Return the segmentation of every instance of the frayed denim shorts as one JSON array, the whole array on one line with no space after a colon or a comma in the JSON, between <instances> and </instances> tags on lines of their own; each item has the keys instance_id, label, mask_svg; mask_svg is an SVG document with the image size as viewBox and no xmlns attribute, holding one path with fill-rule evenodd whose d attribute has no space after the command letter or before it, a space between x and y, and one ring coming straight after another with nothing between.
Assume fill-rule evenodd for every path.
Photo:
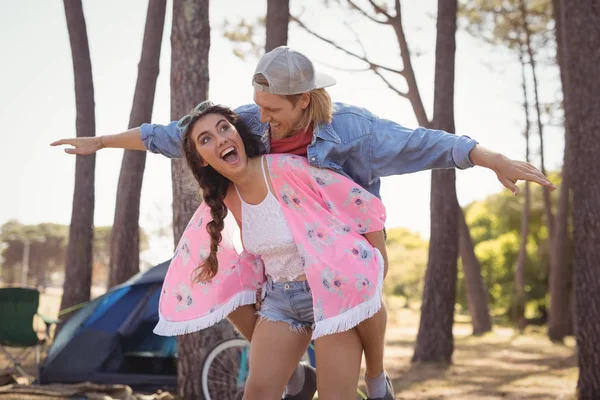
<instances>
[{"instance_id":1,"label":"frayed denim shorts","mask_svg":"<svg viewBox=\"0 0 600 400\"><path fill-rule=\"evenodd\" d=\"M274 322L284 322L288 324L291 331L301 333L307 333L307 329L312 329L314 326L314 316L312 296L308 281L274 282L269 276L263 286L262 293L263 298L260 310L258 314L261 320L266 320Z\"/></svg>"}]
</instances>

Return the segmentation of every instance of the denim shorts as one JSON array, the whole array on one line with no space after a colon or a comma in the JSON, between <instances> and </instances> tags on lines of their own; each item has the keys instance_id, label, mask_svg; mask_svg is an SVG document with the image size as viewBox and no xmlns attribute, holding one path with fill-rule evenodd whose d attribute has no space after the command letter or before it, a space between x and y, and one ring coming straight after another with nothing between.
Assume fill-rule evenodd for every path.
<instances>
[{"instance_id":1,"label":"denim shorts","mask_svg":"<svg viewBox=\"0 0 600 400\"><path fill-rule=\"evenodd\" d=\"M308 328L312 329L314 325L314 316L311 290L307 281L273 282L269 277L263 286L262 295L263 299L260 310L258 314L261 320L266 320L276 322L284 322L288 323L291 331L301 333L306 333Z\"/></svg>"}]
</instances>

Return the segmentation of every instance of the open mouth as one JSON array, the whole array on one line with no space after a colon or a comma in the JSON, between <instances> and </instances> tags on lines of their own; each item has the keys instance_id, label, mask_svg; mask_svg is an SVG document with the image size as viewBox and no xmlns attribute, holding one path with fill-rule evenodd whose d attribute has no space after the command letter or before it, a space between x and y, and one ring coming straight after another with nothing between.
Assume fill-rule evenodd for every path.
<instances>
[{"instance_id":1,"label":"open mouth","mask_svg":"<svg viewBox=\"0 0 600 400\"><path fill-rule=\"evenodd\" d=\"M237 149L232 146L226 149L221 153L221 157L226 163L231 164L236 164L239 160L240 158Z\"/></svg>"}]
</instances>

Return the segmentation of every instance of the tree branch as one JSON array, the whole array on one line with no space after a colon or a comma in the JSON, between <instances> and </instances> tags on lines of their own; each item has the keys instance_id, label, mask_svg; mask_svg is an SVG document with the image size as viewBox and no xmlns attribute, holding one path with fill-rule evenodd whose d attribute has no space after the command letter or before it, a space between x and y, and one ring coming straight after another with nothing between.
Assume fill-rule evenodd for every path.
<instances>
[{"instance_id":1,"label":"tree branch","mask_svg":"<svg viewBox=\"0 0 600 400\"><path fill-rule=\"evenodd\" d=\"M403 75L406 80L408 89L407 94L409 100L412 106L419 125L426 127L430 127L431 124L428 117L421 98L411 60L407 41L404 32L402 22L402 13L400 0L395 0L396 16L392 24L397 37L400 50L400 54L403 62Z\"/></svg>"},{"instance_id":2,"label":"tree branch","mask_svg":"<svg viewBox=\"0 0 600 400\"><path fill-rule=\"evenodd\" d=\"M315 64L319 64L324 66L342 71L351 72L366 72L371 70L373 69L369 66L364 68L348 68L336 66L322 61L316 60L312 60Z\"/></svg>"},{"instance_id":3,"label":"tree branch","mask_svg":"<svg viewBox=\"0 0 600 400\"><path fill-rule=\"evenodd\" d=\"M319 39L327 43L341 51L347 54L368 64L372 69L377 68L391 72L401 75L405 75L403 71L383 66L379 64L374 63L366 58L355 53L342 47L333 41L322 36L318 34L310 29L303 23L298 19L292 15L289 17L294 21L303 29L310 34Z\"/></svg>"},{"instance_id":4,"label":"tree branch","mask_svg":"<svg viewBox=\"0 0 600 400\"><path fill-rule=\"evenodd\" d=\"M361 13L361 14L369 19L374 22L379 23L377 24L389 25L391 22L389 17L384 21L379 20L373 17L367 13L367 12L357 5L351 0L347 0L353 9L355 9ZM373 6L375 7L377 11L376 5Z\"/></svg>"},{"instance_id":5,"label":"tree branch","mask_svg":"<svg viewBox=\"0 0 600 400\"><path fill-rule=\"evenodd\" d=\"M365 59L367 59L367 54L366 49L364 45L356 31L352 28L348 22L347 21L343 23L347 28L354 36L356 41L361 48L364 60Z\"/></svg>"},{"instance_id":6,"label":"tree branch","mask_svg":"<svg viewBox=\"0 0 600 400\"><path fill-rule=\"evenodd\" d=\"M393 91L398 95L401 97L409 99L408 98L408 94L399 90L386 79L377 68L372 68L373 72L380 77L383 82Z\"/></svg>"},{"instance_id":7,"label":"tree branch","mask_svg":"<svg viewBox=\"0 0 600 400\"><path fill-rule=\"evenodd\" d=\"M401 7L400 0L395 0L395 8L396 12L395 19L399 22L401 23L402 18L401 17Z\"/></svg>"},{"instance_id":8,"label":"tree branch","mask_svg":"<svg viewBox=\"0 0 600 400\"><path fill-rule=\"evenodd\" d=\"M380 13L386 16L388 20L388 22L394 19L387 11L380 6L376 4L373 0L369 0L369 2L373 7L375 9L376 13ZM349 0L348 0L349 2L351 1Z\"/></svg>"}]
</instances>

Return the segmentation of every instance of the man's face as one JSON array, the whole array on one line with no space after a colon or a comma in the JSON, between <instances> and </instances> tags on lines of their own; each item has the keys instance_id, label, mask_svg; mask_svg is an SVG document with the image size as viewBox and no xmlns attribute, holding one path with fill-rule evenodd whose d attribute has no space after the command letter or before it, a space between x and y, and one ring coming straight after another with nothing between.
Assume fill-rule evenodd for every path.
<instances>
[{"instance_id":1,"label":"man's face","mask_svg":"<svg viewBox=\"0 0 600 400\"><path fill-rule=\"evenodd\" d=\"M261 123L269 123L271 132L271 138L280 139L290 136L300 120L304 110L307 107L309 95L303 95L295 105L292 102L281 96L255 90L254 95L254 101L259 107Z\"/></svg>"}]
</instances>

